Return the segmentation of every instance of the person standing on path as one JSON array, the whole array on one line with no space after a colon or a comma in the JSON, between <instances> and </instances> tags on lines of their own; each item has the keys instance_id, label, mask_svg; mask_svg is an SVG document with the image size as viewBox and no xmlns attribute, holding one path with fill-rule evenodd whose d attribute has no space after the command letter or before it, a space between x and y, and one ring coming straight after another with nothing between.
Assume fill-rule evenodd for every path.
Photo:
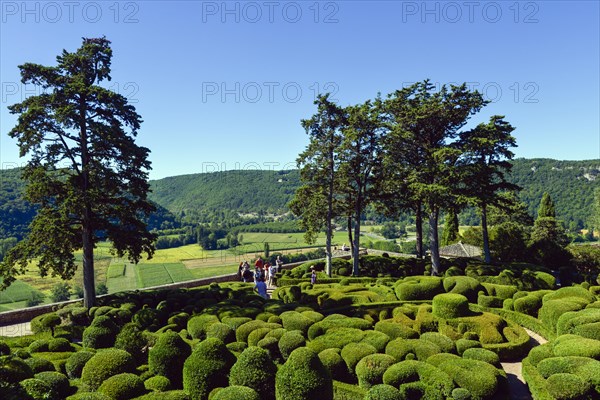
<instances>
[{"instance_id":1,"label":"person standing on path","mask_svg":"<svg viewBox=\"0 0 600 400\"><path fill-rule=\"evenodd\" d=\"M265 282L263 277L257 279L255 285L254 290L262 297L266 299L268 299L267 286Z\"/></svg>"}]
</instances>

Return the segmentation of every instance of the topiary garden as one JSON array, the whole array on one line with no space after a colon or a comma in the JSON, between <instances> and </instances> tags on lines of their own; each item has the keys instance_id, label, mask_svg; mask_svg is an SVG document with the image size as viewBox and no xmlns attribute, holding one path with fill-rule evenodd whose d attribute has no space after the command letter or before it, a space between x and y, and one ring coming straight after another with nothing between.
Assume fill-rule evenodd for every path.
<instances>
[{"instance_id":1,"label":"topiary garden","mask_svg":"<svg viewBox=\"0 0 600 400\"><path fill-rule=\"evenodd\" d=\"M336 261L335 268L342 273L310 285L305 264L281 276L270 301L255 295L250 284L225 283L190 289L120 293L99 299L102 303L83 314L80 305L68 305L49 316L36 317L35 335L0 340L0 396L3 400L52 399L193 399L284 399L510 399L507 376L500 362L523 359L523 374L535 399L600 399L600 306L598 286L579 285L555 289L545 270L529 265L519 265L514 273L507 268L460 260L448 266L448 276L435 277L422 275L427 267L416 260L400 261L387 257L384 262L371 255L360 264L377 271L372 278L354 278L346 276L344 261ZM532 348L525 327L549 339L548 343ZM521 284L515 276L525 275L542 277Z\"/></svg>"}]
</instances>

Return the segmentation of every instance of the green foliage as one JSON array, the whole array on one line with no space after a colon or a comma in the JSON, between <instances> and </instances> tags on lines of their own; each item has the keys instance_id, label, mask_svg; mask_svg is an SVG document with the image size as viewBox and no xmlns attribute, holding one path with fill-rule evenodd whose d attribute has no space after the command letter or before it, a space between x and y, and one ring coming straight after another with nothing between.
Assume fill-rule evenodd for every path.
<instances>
[{"instance_id":1,"label":"green foliage","mask_svg":"<svg viewBox=\"0 0 600 400\"><path fill-rule=\"evenodd\" d=\"M206 399L211 390L217 387L224 387L228 385L229 372L235 361L235 357L227 348L223 342L215 338L207 338L196 346L193 350L191 355L185 361L183 369L183 389L193 398Z\"/></svg>"},{"instance_id":2,"label":"green foliage","mask_svg":"<svg viewBox=\"0 0 600 400\"><path fill-rule=\"evenodd\" d=\"M471 394L473 399L493 399L502 388L505 377L493 366L486 362L464 358L446 362L439 365L438 368L446 373L458 386L468 390Z\"/></svg>"},{"instance_id":3,"label":"green foliage","mask_svg":"<svg viewBox=\"0 0 600 400\"><path fill-rule=\"evenodd\" d=\"M443 293L444 291L442 284L442 279L438 277L410 277L398 282L395 286L395 292L398 299L406 301L411 300L425 300L432 299L435 295Z\"/></svg>"},{"instance_id":4,"label":"green foliage","mask_svg":"<svg viewBox=\"0 0 600 400\"><path fill-rule=\"evenodd\" d=\"M57 395L52 390L51 386L46 382L36 378L30 378L24 380L20 383L21 387L25 389L26 393L34 400L43 400L49 398L53 399Z\"/></svg>"},{"instance_id":5,"label":"green foliage","mask_svg":"<svg viewBox=\"0 0 600 400\"><path fill-rule=\"evenodd\" d=\"M47 371L56 371L54 364L46 358L36 357L31 357L24 360L26 364L30 367L33 372L36 373Z\"/></svg>"},{"instance_id":6,"label":"green foliage","mask_svg":"<svg viewBox=\"0 0 600 400\"><path fill-rule=\"evenodd\" d=\"M149 371L156 375L161 375L167 377L174 388L182 388L183 378L182 372L185 361L191 353L191 348L176 332L165 332L159 336L157 342L150 350L148 354L148 361Z\"/></svg>"},{"instance_id":7,"label":"green foliage","mask_svg":"<svg viewBox=\"0 0 600 400\"><path fill-rule=\"evenodd\" d=\"M216 390L214 396L211 397L211 400L260 400L261 398L257 392L251 388L244 386L230 386L225 388L220 388Z\"/></svg>"},{"instance_id":8,"label":"green foliage","mask_svg":"<svg viewBox=\"0 0 600 400\"><path fill-rule=\"evenodd\" d=\"M305 346L306 342L305 338L300 331L288 331L283 334L279 340L278 347L283 358L287 360L290 354L297 348Z\"/></svg>"},{"instance_id":9,"label":"green foliage","mask_svg":"<svg viewBox=\"0 0 600 400\"><path fill-rule=\"evenodd\" d=\"M433 299L432 306L433 306L432 313L436 316L445 319L449 319L467 316L470 314L468 306L468 299L464 296L460 294L450 293L436 295Z\"/></svg>"},{"instance_id":10,"label":"green foliage","mask_svg":"<svg viewBox=\"0 0 600 400\"><path fill-rule=\"evenodd\" d=\"M395 387L399 387L402 393L409 389L405 386L416 382L420 382L424 393L420 393L422 397L424 394L426 398L445 398L449 396L454 386L451 377L434 366L420 361L409 360L397 363L388 368L383 376L383 383Z\"/></svg>"},{"instance_id":11,"label":"green foliage","mask_svg":"<svg viewBox=\"0 0 600 400\"><path fill-rule=\"evenodd\" d=\"M477 295L480 290L482 290L482 286L478 280L472 277L464 276L451 276L443 279L443 286L445 291L449 293L453 293L462 295L466 297L470 302L475 303L477 300Z\"/></svg>"},{"instance_id":12,"label":"green foliage","mask_svg":"<svg viewBox=\"0 0 600 400\"><path fill-rule=\"evenodd\" d=\"M209 338L213 337L218 339L222 341L227 344L236 341L235 332L229 325L219 322L210 325L206 330L206 337Z\"/></svg>"},{"instance_id":13,"label":"green foliage","mask_svg":"<svg viewBox=\"0 0 600 400\"><path fill-rule=\"evenodd\" d=\"M472 359L476 360L483 361L496 367L500 369L500 359L498 355L492 351L482 348L470 348L462 351L462 357L468 359Z\"/></svg>"},{"instance_id":14,"label":"green foliage","mask_svg":"<svg viewBox=\"0 0 600 400\"><path fill-rule=\"evenodd\" d=\"M71 390L70 385L68 378L64 374L54 371L48 371L44 372L36 373L35 378L43 381L49 385L51 392L56 394L57 398L66 398Z\"/></svg>"},{"instance_id":15,"label":"green foliage","mask_svg":"<svg viewBox=\"0 0 600 400\"><path fill-rule=\"evenodd\" d=\"M389 342L385 349L385 353L394 357L398 361L402 361L406 359L413 359L415 356L419 361L424 361L431 356L441 352L440 347L431 341L416 339L396 339Z\"/></svg>"},{"instance_id":16,"label":"green foliage","mask_svg":"<svg viewBox=\"0 0 600 400\"><path fill-rule=\"evenodd\" d=\"M107 349L98 352L85 364L82 370L81 377L82 382L86 384L91 390L97 390L105 380L112 376L124 373L133 373L135 369L134 359L130 354L123 350L115 349Z\"/></svg>"},{"instance_id":17,"label":"green foliage","mask_svg":"<svg viewBox=\"0 0 600 400\"><path fill-rule=\"evenodd\" d=\"M70 285L65 282L61 282L53 286L51 293L51 298L53 302L58 302L65 301L70 299Z\"/></svg>"},{"instance_id":18,"label":"green foliage","mask_svg":"<svg viewBox=\"0 0 600 400\"><path fill-rule=\"evenodd\" d=\"M558 400L569 399L583 398L591 388L591 385L578 376L570 373L559 373L551 376L547 379L547 385L548 391L553 397L553 398Z\"/></svg>"},{"instance_id":19,"label":"green foliage","mask_svg":"<svg viewBox=\"0 0 600 400\"><path fill-rule=\"evenodd\" d=\"M393 386L385 384L379 384L370 388L365 397L364 400L401 400L402 398L398 389Z\"/></svg>"},{"instance_id":20,"label":"green foliage","mask_svg":"<svg viewBox=\"0 0 600 400\"><path fill-rule=\"evenodd\" d=\"M544 217L556 218L556 213L554 204L548 192L544 192L541 199L540 204L538 211L538 218L546 218Z\"/></svg>"},{"instance_id":21,"label":"green foliage","mask_svg":"<svg viewBox=\"0 0 600 400\"><path fill-rule=\"evenodd\" d=\"M355 371L358 381L359 386L363 388L368 389L376 385L383 383L383 376L386 370L391 366L396 363L396 360L391 356L384 354L370 354L360 359L360 361L356 364Z\"/></svg>"},{"instance_id":22,"label":"green foliage","mask_svg":"<svg viewBox=\"0 0 600 400\"><path fill-rule=\"evenodd\" d=\"M310 398L316 398L326 400L333 400L333 383L328 371L322 363L316 353L304 346L293 351L284 365L279 368L276 375L276 398L279 400L302 400Z\"/></svg>"},{"instance_id":23,"label":"green foliage","mask_svg":"<svg viewBox=\"0 0 600 400\"><path fill-rule=\"evenodd\" d=\"M157 375L149 378L144 381L144 387L148 390L159 392L164 392L170 390L171 386L171 383L167 377L161 375Z\"/></svg>"},{"instance_id":24,"label":"green foliage","mask_svg":"<svg viewBox=\"0 0 600 400\"><path fill-rule=\"evenodd\" d=\"M106 394L115 400L128 400L144 394L145 390L144 383L137 375L130 373L122 373L110 377L103 382L98 389L98 392Z\"/></svg>"},{"instance_id":25,"label":"green foliage","mask_svg":"<svg viewBox=\"0 0 600 400\"><path fill-rule=\"evenodd\" d=\"M433 343L438 346L443 353L456 353L456 347L454 341L447 336L437 332L424 332L420 337L421 340L429 341Z\"/></svg>"},{"instance_id":26,"label":"green foliage","mask_svg":"<svg viewBox=\"0 0 600 400\"><path fill-rule=\"evenodd\" d=\"M147 342L142 332L136 323L127 323L122 327L115 340L114 347L118 349L124 350L130 353L138 363L143 363L148 355L144 350L147 344Z\"/></svg>"},{"instance_id":27,"label":"green foliage","mask_svg":"<svg viewBox=\"0 0 600 400\"><path fill-rule=\"evenodd\" d=\"M258 394L260 399L275 399L275 382L273 378L278 371L271 357L267 351L258 347L251 346L244 350L236 362L232 367L230 372L229 383L232 386L245 386L253 389Z\"/></svg>"},{"instance_id":28,"label":"green foliage","mask_svg":"<svg viewBox=\"0 0 600 400\"><path fill-rule=\"evenodd\" d=\"M195 339L203 339L206 335L206 331L211 324L220 322L218 317L214 315L210 314L203 314L192 317L188 321L187 326L187 330L191 336Z\"/></svg>"},{"instance_id":29,"label":"green foliage","mask_svg":"<svg viewBox=\"0 0 600 400\"><path fill-rule=\"evenodd\" d=\"M359 342L361 343L349 343L345 345L342 349L340 354L342 358L346 364L349 373L353 380L356 381L356 367L359 361L364 357L368 355L374 354L378 351L373 346L367 343Z\"/></svg>"},{"instance_id":30,"label":"green foliage","mask_svg":"<svg viewBox=\"0 0 600 400\"><path fill-rule=\"evenodd\" d=\"M102 315L97 317L92 321L91 325L84 330L83 335L83 346L96 349L103 348L108 348L114 345L117 333L119 329L109 316Z\"/></svg>"},{"instance_id":31,"label":"green foliage","mask_svg":"<svg viewBox=\"0 0 600 400\"><path fill-rule=\"evenodd\" d=\"M48 341L48 351L51 352L68 352L73 350L70 341L64 338L53 338Z\"/></svg>"},{"instance_id":32,"label":"green foliage","mask_svg":"<svg viewBox=\"0 0 600 400\"><path fill-rule=\"evenodd\" d=\"M329 372L332 379L339 381L349 381L350 377L349 375L347 366L340 354L340 349L328 348L317 354L324 366Z\"/></svg>"},{"instance_id":33,"label":"green foliage","mask_svg":"<svg viewBox=\"0 0 600 400\"><path fill-rule=\"evenodd\" d=\"M29 378L33 378L35 372L24 361L16 357L10 356L0 356L0 387L11 384L15 384L21 381Z\"/></svg>"},{"instance_id":34,"label":"green foliage","mask_svg":"<svg viewBox=\"0 0 600 400\"><path fill-rule=\"evenodd\" d=\"M75 379L80 378L84 365L94 356L94 352L86 351L85 350L76 352L69 356L66 362L65 367L67 375L70 379Z\"/></svg>"},{"instance_id":35,"label":"green foliage","mask_svg":"<svg viewBox=\"0 0 600 400\"><path fill-rule=\"evenodd\" d=\"M310 326L316 321L307 317L304 315L295 311L286 311L280 315L282 322L283 327L289 331L296 330L301 331L303 335L306 335Z\"/></svg>"}]
</instances>

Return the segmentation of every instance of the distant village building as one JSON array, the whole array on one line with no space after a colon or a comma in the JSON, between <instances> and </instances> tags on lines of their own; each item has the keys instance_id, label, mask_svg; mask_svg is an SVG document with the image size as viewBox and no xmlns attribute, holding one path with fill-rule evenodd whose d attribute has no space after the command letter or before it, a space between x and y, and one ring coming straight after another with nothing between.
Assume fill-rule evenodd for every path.
<instances>
[{"instance_id":1,"label":"distant village building","mask_svg":"<svg viewBox=\"0 0 600 400\"><path fill-rule=\"evenodd\" d=\"M479 247L463 243L459 241L459 242L454 244L442 247L439 250L440 256L449 258L454 257L482 258L482 251Z\"/></svg>"}]
</instances>

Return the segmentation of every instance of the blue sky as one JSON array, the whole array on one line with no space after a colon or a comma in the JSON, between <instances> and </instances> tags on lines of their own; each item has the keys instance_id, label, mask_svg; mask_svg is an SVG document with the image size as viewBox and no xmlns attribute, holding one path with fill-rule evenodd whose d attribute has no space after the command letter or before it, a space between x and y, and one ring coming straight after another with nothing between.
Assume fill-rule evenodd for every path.
<instances>
[{"instance_id":1,"label":"blue sky","mask_svg":"<svg viewBox=\"0 0 600 400\"><path fill-rule=\"evenodd\" d=\"M343 105L354 104L426 78L437 84L466 82L474 89L481 90L492 103L471 119L473 124L487 121L492 114L502 114L516 127L517 157L543 157L561 159L600 159L600 59L599 2L595 1L295 1L185 1L27 2L3 0L0 36L0 80L2 84L0 135L0 162L3 169L21 165L16 144L6 135L16 121L5 108L36 92L35 88L21 86L17 65L30 62L52 65L63 48L73 52L81 45L81 37L107 36L113 46L112 82L106 84L129 98L145 120L137 140L151 149L152 178L228 169L278 169L294 167L296 157L308 143L299 121L313 114L315 93L329 91Z\"/></svg>"}]
</instances>

